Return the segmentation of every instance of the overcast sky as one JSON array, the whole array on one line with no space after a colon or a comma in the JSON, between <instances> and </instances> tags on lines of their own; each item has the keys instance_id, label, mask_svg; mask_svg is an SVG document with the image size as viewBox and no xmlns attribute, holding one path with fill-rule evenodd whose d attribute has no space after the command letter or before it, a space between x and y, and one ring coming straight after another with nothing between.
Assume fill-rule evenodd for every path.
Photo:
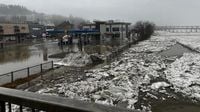
<instances>
[{"instance_id":1,"label":"overcast sky","mask_svg":"<svg viewBox=\"0 0 200 112\"><path fill-rule=\"evenodd\" d=\"M82 17L91 20L97 19L102 20L119 19L117 20L133 22L140 20L147 20L155 22L156 24L163 25L200 25L200 0L0 0L0 3L9 4L17 4L25 6L30 9L33 10L49 14L58 14L66 16L72 15Z\"/></svg>"}]
</instances>

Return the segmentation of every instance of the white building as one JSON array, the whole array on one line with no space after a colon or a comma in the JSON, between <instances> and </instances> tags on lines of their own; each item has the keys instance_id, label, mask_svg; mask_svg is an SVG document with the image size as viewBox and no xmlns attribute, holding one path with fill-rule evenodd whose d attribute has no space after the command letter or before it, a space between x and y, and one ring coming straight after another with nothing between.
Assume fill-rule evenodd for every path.
<instances>
[{"instance_id":1,"label":"white building","mask_svg":"<svg viewBox=\"0 0 200 112\"><path fill-rule=\"evenodd\" d=\"M95 30L100 32L101 36L108 37L114 37L123 38L127 38L129 29L129 25L132 23L122 22L106 21L93 21L95 22L91 24L87 24L83 25L83 30Z\"/></svg>"}]
</instances>

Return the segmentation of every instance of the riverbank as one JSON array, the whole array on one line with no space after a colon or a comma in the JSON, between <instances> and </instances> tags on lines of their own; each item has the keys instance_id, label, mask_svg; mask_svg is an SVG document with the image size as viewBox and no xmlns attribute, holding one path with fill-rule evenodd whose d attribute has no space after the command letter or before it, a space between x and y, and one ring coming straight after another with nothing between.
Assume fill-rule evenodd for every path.
<instances>
[{"instance_id":1,"label":"riverbank","mask_svg":"<svg viewBox=\"0 0 200 112\"><path fill-rule=\"evenodd\" d=\"M188 108L190 108L189 104L192 104L195 108L199 108L198 104L199 94L199 78L198 74L200 73L198 70L200 61L199 59L200 55L196 52L188 49L183 46L177 49L184 51L179 53L180 56L172 55L160 55L164 52L171 49L179 43L185 44L180 41L178 37L171 37L161 34L160 35L154 36L150 39L139 43L133 46L122 54L120 57L113 62L100 68L85 70L78 73L69 72L65 67L55 72L51 72L49 76L55 77L55 79L50 80L47 78L48 81L43 81L39 83L35 86L33 86L26 90L37 92L41 94L53 95L75 99L98 103L123 107L134 109L157 112L156 110L162 110L161 103L170 109L172 109L175 107L169 105L167 102L171 101L180 105L184 105L184 106L188 104ZM37 85L41 85L43 86L37 89ZM175 111L170 112L180 112L180 110ZM194 76L196 78L191 78ZM183 82L188 82L184 84Z\"/></svg>"}]
</instances>

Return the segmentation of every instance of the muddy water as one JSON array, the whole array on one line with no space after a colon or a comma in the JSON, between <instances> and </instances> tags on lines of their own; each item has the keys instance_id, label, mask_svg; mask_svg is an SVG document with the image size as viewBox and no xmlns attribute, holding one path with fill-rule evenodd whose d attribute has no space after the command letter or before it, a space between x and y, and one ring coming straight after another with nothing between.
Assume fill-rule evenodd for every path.
<instances>
[{"instance_id":1,"label":"muddy water","mask_svg":"<svg viewBox=\"0 0 200 112\"><path fill-rule=\"evenodd\" d=\"M50 61L55 60L59 60L65 57L67 53L76 51L80 51L80 48L76 45L78 44L63 46L62 48L58 46L57 42L54 42L49 40L45 40L45 41L39 44L28 45L24 46L25 45L12 46L8 48L2 49L0 49L0 74L4 74L9 72L21 69L39 64ZM108 37L105 41L98 45L94 44L95 45L88 45L84 46L84 51L89 54L97 53L100 54L105 54L105 53L110 51L115 47L120 45L124 43L119 39L117 37L110 40L109 39Z\"/></svg>"},{"instance_id":2,"label":"muddy water","mask_svg":"<svg viewBox=\"0 0 200 112\"><path fill-rule=\"evenodd\" d=\"M12 46L8 48L2 49L0 51L0 74L2 74L17 70L32 66L46 62L54 60L55 59L52 59L48 58L48 55L63 51L57 46L57 43L52 42L48 42L46 43L30 45L25 45L27 46L22 45Z\"/></svg>"}]
</instances>

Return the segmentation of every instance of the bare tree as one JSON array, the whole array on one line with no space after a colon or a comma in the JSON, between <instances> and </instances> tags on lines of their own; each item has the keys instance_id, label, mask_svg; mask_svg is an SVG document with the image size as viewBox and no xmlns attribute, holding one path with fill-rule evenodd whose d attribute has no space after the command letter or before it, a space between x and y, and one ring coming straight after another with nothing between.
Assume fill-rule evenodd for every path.
<instances>
[{"instance_id":1,"label":"bare tree","mask_svg":"<svg viewBox=\"0 0 200 112\"><path fill-rule=\"evenodd\" d=\"M145 40L151 37L151 36L154 32L155 28L155 24L151 22L145 21L140 21L138 22L134 25L133 32L137 34L138 38L140 41Z\"/></svg>"}]
</instances>

